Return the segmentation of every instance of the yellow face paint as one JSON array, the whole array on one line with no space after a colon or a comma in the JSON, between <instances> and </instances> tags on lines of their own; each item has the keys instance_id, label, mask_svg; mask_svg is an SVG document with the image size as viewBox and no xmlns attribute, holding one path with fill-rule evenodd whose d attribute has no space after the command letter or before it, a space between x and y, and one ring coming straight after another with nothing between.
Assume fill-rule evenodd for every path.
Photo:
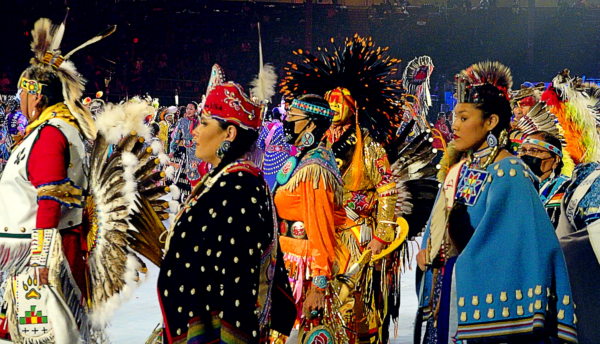
<instances>
[{"instance_id":1,"label":"yellow face paint","mask_svg":"<svg viewBox=\"0 0 600 344\"><path fill-rule=\"evenodd\" d=\"M344 124L354 115L356 111L356 107L355 102L348 89L340 87L326 93L325 98L329 103L331 109L336 112L333 119L333 125L340 125Z\"/></svg>"}]
</instances>

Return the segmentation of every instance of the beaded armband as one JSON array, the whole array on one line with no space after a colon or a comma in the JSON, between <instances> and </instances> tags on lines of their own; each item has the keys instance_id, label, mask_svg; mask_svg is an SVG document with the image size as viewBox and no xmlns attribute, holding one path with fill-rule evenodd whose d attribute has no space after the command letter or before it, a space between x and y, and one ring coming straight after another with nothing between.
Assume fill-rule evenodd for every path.
<instances>
[{"instance_id":1,"label":"beaded armband","mask_svg":"<svg viewBox=\"0 0 600 344\"><path fill-rule=\"evenodd\" d=\"M63 180L39 185L37 189L38 193L38 200L53 200L60 203L62 205L69 207L82 208L82 199L83 190L77 186L68 178Z\"/></svg>"},{"instance_id":2,"label":"beaded armband","mask_svg":"<svg viewBox=\"0 0 600 344\"><path fill-rule=\"evenodd\" d=\"M327 280L326 276L322 275L318 276L314 276L312 279L312 282L314 286L320 289L326 289L327 287L328 280Z\"/></svg>"}]
</instances>

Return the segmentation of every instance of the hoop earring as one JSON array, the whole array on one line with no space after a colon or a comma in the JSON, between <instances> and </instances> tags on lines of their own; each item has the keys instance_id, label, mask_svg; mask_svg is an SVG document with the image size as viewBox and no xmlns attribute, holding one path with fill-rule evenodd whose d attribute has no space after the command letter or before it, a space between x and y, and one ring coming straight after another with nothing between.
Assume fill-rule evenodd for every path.
<instances>
[{"instance_id":1,"label":"hoop earring","mask_svg":"<svg viewBox=\"0 0 600 344\"><path fill-rule=\"evenodd\" d=\"M230 141L223 141L219 146L216 152L216 156L220 159L222 160L229 149L230 149L231 143Z\"/></svg>"},{"instance_id":2,"label":"hoop earring","mask_svg":"<svg viewBox=\"0 0 600 344\"><path fill-rule=\"evenodd\" d=\"M489 132L486 139L488 146L492 148L496 147L498 144L498 140L496 136L491 132L493 131L489 131Z\"/></svg>"},{"instance_id":3,"label":"hoop earring","mask_svg":"<svg viewBox=\"0 0 600 344\"><path fill-rule=\"evenodd\" d=\"M301 140L302 144L302 146L307 147L311 146L314 144L315 140L314 136L312 133L308 132L306 133L304 133Z\"/></svg>"}]
</instances>

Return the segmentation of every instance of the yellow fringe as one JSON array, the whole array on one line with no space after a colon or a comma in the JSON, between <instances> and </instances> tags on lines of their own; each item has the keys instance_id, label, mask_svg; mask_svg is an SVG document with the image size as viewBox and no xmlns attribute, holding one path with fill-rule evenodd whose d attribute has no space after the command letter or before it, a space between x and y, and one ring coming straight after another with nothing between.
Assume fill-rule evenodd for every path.
<instances>
[{"instance_id":1,"label":"yellow fringe","mask_svg":"<svg viewBox=\"0 0 600 344\"><path fill-rule=\"evenodd\" d=\"M562 149L563 155L562 161L564 166L561 170L561 174L562 174L570 178L572 177L573 171L575 167L575 163L571 157L568 151L564 148Z\"/></svg>"}]
</instances>

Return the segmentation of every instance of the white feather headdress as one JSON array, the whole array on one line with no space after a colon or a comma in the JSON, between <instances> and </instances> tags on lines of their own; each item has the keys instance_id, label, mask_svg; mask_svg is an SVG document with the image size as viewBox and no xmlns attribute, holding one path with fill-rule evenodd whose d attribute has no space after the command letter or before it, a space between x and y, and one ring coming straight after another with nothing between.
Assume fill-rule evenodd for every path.
<instances>
[{"instance_id":1,"label":"white feather headdress","mask_svg":"<svg viewBox=\"0 0 600 344\"><path fill-rule=\"evenodd\" d=\"M24 71L22 76L39 81L45 81L51 78L58 78L62 85L62 94L65 104L75 118L84 136L88 139L94 139L96 135L96 128L91 113L80 101L83 93L86 80L79 74L76 68L69 58L73 53L110 35L116 30L116 26L111 26L83 44L77 47L63 57L61 53L60 46L64 35L66 18L60 25L56 25L46 18L41 18L35 24L32 33L33 40L31 46L34 56L31 60L31 66Z\"/></svg>"}]
</instances>

